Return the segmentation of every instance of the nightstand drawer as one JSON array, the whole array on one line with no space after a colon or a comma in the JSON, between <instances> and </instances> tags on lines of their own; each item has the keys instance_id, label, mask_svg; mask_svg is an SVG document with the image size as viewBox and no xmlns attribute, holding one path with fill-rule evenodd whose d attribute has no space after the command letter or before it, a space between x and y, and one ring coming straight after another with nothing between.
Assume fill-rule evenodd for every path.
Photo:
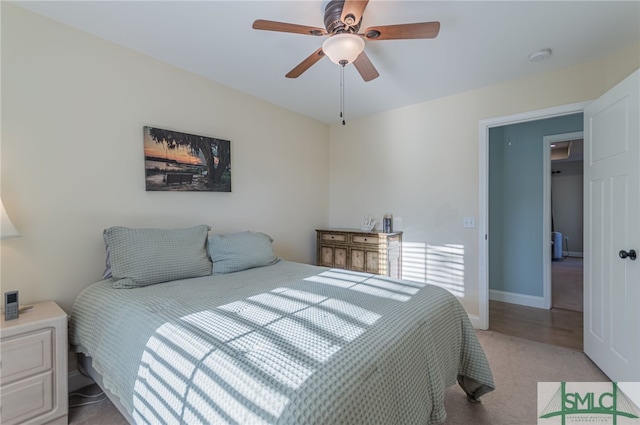
<instances>
[{"instance_id":1,"label":"nightstand drawer","mask_svg":"<svg viewBox=\"0 0 640 425\"><path fill-rule=\"evenodd\" d=\"M331 242L329 241L338 242L346 242L347 238L347 234L335 233L322 233L321 236L321 240L324 241Z\"/></svg>"},{"instance_id":2,"label":"nightstand drawer","mask_svg":"<svg viewBox=\"0 0 640 425\"><path fill-rule=\"evenodd\" d=\"M52 358L53 328L46 328L31 333L3 339L1 349L0 374L0 379L3 385L16 380L46 371L52 368Z\"/></svg>"},{"instance_id":3,"label":"nightstand drawer","mask_svg":"<svg viewBox=\"0 0 640 425\"><path fill-rule=\"evenodd\" d=\"M374 235L368 236L370 235L352 235L352 243L359 244L365 244L376 245L380 242L379 241L378 237Z\"/></svg>"},{"instance_id":4,"label":"nightstand drawer","mask_svg":"<svg viewBox=\"0 0 640 425\"><path fill-rule=\"evenodd\" d=\"M48 372L20 381L7 385L3 385L0 391L0 405L2 421L3 425L9 425L19 423L52 410L53 406L53 371L49 370Z\"/></svg>"}]
</instances>

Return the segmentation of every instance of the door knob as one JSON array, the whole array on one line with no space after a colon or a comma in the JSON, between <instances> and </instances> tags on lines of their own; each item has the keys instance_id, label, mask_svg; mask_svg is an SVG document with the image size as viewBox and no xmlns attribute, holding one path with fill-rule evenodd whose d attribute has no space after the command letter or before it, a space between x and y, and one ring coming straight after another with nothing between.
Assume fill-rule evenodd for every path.
<instances>
[{"instance_id":1,"label":"door knob","mask_svg":"<svg viewBox=\"0 0 640 425\"><path fill-rule=\"evenodd\" d=\"M622 260L623 259L629 258L631 260L636 260L636 251L632 249L633 250L627 251L629 252L622 250L619 252L619 256Z\"/></svg>"}]
</instances>

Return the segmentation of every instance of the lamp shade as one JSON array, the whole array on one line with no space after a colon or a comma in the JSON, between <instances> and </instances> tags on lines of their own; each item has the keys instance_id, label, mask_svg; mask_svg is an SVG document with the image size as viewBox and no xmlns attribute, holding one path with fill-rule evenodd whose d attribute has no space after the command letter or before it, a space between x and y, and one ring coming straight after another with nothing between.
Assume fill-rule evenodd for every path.
<instances>
[{"instance_id":1,"label":"lamp shade","mask_svg":"<svg viewBox=\"0 0 640 425\"><path fill-rule=\"evenodd\" d=\"M328 56L331 61L339 65L341 61L346 61L346 63L351 63L356 60L359 55L364 50L365 44L364 40L360 36L350 33L340 33L330 37L323 43L322 48L325 55Z\"/></svg>"},{"instance_id":2,"label":"lamp shade","mask_svg":"<svg viewBox=\"0 0 640 425\"><path fill-rule=\"evenodd\" d=\"M3 239L15 237L19 237L20 235L11 221L0 198L1 215L0 228L0 239Z\"/></svg>"}]
</instances>

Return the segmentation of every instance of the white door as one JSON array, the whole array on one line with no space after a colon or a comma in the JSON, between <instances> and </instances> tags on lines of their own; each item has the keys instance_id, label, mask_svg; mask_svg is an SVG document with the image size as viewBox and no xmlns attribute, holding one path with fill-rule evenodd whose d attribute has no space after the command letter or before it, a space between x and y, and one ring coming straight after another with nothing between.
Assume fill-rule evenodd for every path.
<instances>
[{"instance_id":1,"label":"white door","mask_svg":"<svg viewBox=\"0 0 640 425\"><path fill-rule=\"evenodd\" d=\"M612 381L640 382L640 258L634 261L630 254L633 249L640 257L640 75L639 69L601 97L590 104L584 111L584 212L585 216L584 275L584 351Z\"/></svg>"}]
</instances>

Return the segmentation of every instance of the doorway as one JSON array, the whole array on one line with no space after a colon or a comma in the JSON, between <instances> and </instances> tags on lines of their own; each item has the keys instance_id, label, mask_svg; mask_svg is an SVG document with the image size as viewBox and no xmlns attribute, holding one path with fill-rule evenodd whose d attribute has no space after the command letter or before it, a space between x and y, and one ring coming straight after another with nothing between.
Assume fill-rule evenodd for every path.
<instances>
[{"instance_id":1,"label":"doorway","mask_svg":"<svg viewBox=\"0 0 640 425\"><path fill-rule=\"evenodd\" d=\"M479 224L479 315L477 324L480 329L489 329L489 262L491 258L489 249L489 134L491 129L503 126L540 120L574 114L582 113L589 102L582 102L573 104L490 119L480 121L479 126L480 159L479 170L479 183L480 201ZM538 246L531 248L531 252L537 251L540 263L545 264L551 241L551 225L550 214L542 214L542 224ZM529 294L520 294L520 299L524 299L538 303L543 303L545 298L550 299L550 295L543 292L550 290L550 283L542 285L542 290ZM542 279L550 281L551 277L550 258L542 273ZM507 291L501 292L518 296L518 292L511 292ZM545 208L541 211L549 211L549 208ZM542 202L546 203L543 198Z\"/></svg>"},{"instance_id":2,"label":"doorway","mask_svg":"<svg viewBox=\"0 0 640 425\"><path fill-rule=\"evenodd\" d=\"M572 344L569 348L582 349L582 318L580 312L575 318L569 313L561 315L555 310L550 311L552 304L552 278L557 268L556 263L562 261L563 238L557 227L568 230L577 220L581 229L582 209L578 210L580 220L557 215L565 210L559 200L552 202L552 179L552 168L559 169L559 164L552 165L552 155L558 161L568 159L575 140L582 137L584 121L582 112L490 128L489 147L489 231L492 236L489 240L489 303L490 317L494 320L489 329L511 335L553 344L562 342L563 336ZM574 194L572 189L570 193L561 193L564 201ZM558 241L553 241L552 232L554 236L558 236ZM551 210L556 211L556 220ZM581 196L582 185L578 188Z\"/></svg>"}]
</instances>

